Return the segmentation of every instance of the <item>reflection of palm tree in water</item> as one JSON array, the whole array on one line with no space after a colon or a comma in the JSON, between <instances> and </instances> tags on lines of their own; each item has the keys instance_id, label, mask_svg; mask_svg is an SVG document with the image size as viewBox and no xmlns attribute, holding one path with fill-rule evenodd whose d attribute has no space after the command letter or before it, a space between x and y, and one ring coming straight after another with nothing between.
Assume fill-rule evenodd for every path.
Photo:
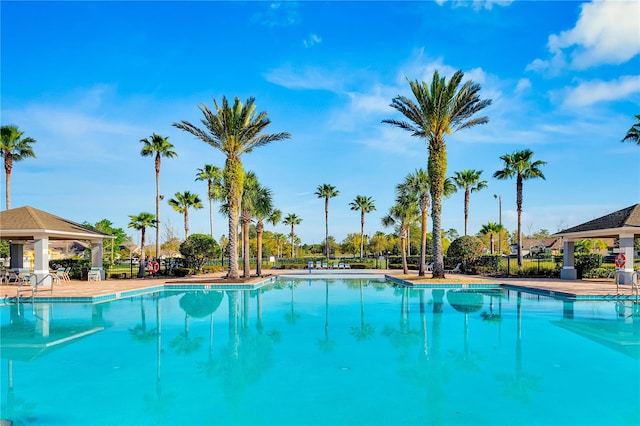
<instances>
[{"instance_id":1,"label":"reflection of palm tree in water","mask_svg":"<svg viewBox=\"0 0 640 426\"><path fill-rule=\"evenodd\" d=\"M330 340L329 333L329 282L332 280L325 280L325 316L324 335L324 339L318 341L318 345L322 351L327 353L333 351L336 343L332 340Z\"/></svg>"},{"instance_id":2,"label":"reflection of palm tree in water","mask_svg":"<svg viewBox=\"0 0 640 426\"><path fill-rule=\"evenodd\" d=\"M146 318L146 314L144 300L144 296L140 296L141 323L132 328L128 329L130 334L136 341L143 343L147 343L152 341L156 339L157 329L147 329Z\"/></svg>"},{"instance_id":3,"label":"reflection of palm tree in water","mask_svg":"<svg viewBox=\"0 0 640 426\"><path fill-rule=\"evenodd\" d=\"M532 375L523 371L522 366L522 317L521 292L517 292L517 335L515 351L515 375L503 374L496 374L496 378L504 384L504 392L507 396L520 401L529 401L531 392L540 392L539 383L542 377Z\"/></svg>"},{"instance_id":4,"label":"reflection of palm tree in water","mask_svg":"<svg viewBox=\"0 0 640 426\"><path fill-rule=\"evenodd\" d=\"M359 280L360 302L360 327L351 327L351 334L359 341L368 340L372 337L375 332L375 327L370 324L365 322L364 302L363 291L363 280L361 279Z\"/></svg>"},{"instance_id":5,"label":"reflection of palm tree in water","mask_svg":"<svg viewBox=\"0 0 640 426\"><path fill-rule=\"evenodd\" d=\"M298 286L299 282L295 281L290 281L287 285L291 290L291 295L290 312L285 315L286 321L290 324L295 325L300 316L299 314L295 313L295 288Z\"/></svg>"},{"instance_id":6,"label":"reflection of palm tree in water","mask_svg":"<svg viewBox=\"0 0 640 426\"><path fill-rule=\"evenodd\" d=\"M478 312L482 309L483 303L483 295L475 291L463 290L449 290L447 293L447 299L450 305L457 311L463 313L464 317L463 340L463 353L461 357L459 354L454 354L462 368L471 371L480 371L478 362L479 358L477 353L470 350L469 335L469 314Z\"/></svg>"}]
</instances>

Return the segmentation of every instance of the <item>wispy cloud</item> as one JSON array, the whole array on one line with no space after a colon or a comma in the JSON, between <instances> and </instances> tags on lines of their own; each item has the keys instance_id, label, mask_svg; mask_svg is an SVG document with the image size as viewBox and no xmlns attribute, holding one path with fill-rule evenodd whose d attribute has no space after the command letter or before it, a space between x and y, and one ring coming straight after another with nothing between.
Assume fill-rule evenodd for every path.
<instances>
[{"instance_id":1,"label":"wispy cloud","mask_svg":"<svg viewBox=\"0 0 640 426\"><path fill-rule=\"evenodd\" d=\"M307 38L303 40L303 43L305 47L311 47L315 45L319 44L322 42L322 38L316 34L312 33L311 32Z\"/></svg>"},{"instance_id":2,"label":"wispy cloud","mask_svg":"<svg viewBox=\"0 0 640 426\"><path fill-rule=\"evenodd\" d=\"M252 20L257 23L271 27L279 27L296 25L300 22L300 18L297 3L292 1L286 1L282 2L265 3L266 5L265 9L253 15Z\"/></svg>"},{"instance_id":3,"label":"wispy cloud","mask_svg":"<svg viewBox=\"0 0 640 426\"><path fill-rule=\"evenodd\" d=\"M290 65L285 65L267 72L264 75L265 79L270 82L290 89L325 90L336 92L343 92L343 77L339 71L331 71L318 67L307 66L301 69L297 69Z\"/></svg>"},{"instance_id":4,"label":"wispy cloud","mask_svg":"<svg viewBox=\"0 0 640 426\"><path fill-rule=\"evenodd\" d=\"M640 94L640 76L623 76L613 81L605 81L595 80L582 83L573 88L565 89L564 96L563 106L568 107L582 107L591 105L602 102L614 101L628 99L635 95Z\"/></svg>"},{"instance_id":5,"label":"wispy cloud","mask_svg":"<svg viewBox=\"0 0 640 426\"><path fill-rule=\"evenodd\" d=\"M550 35L547 46L551 55L551 59L536 59L527 66L527 70L545 72L554 75L567 66L574 69L583 69L604 64L620 64L626 62L640 53L640 28L637 23L640 15L640 2L634 1L594 1L594 2L582 4L580 16L574 28L560 33Z\"/></svg>"},{"instance_id":6,"label":"wispy cloud","mask_svg":"<svg viewBox=\"0 0 640 426\"><path fill-rule=\"evenodd\" d=\"M453 4L455 8L456 7L470 6L477 10L481 9L485 9L490 10L495 6L507 6L514 2L511 0L435 0L436 4L443 5L448 2Z\"/></svg>"}]
</instances>

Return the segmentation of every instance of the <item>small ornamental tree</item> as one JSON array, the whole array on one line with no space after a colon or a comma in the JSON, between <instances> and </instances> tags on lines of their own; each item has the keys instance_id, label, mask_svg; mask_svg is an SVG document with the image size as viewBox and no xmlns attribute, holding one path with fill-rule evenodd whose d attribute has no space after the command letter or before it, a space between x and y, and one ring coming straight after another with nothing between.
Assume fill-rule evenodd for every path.
<instances>
[{"instance_id":1,"label":"small ornamental tree","mask_svg":"<svg viewBox=\"0 0 640 426\"><path fill-rule=\"evenodd\" d=\"M220 245L209 235L203 234L191 234L180 246L180 252L184 257L189 267L194 269L196 272L200 272L205 264L210 261L219 258L221 253Z\"/></svg>"},{"instance_id":2,"label":"small ornamental tree","mask_svg":"<svg viewBox=\"0 0 640 426\"><path fill-rule=\"evenodd\" d=\"M466 235L468 236L463 236L456 239L452 242L447 251L447 256L461 259L464 264L479 257L483 254L485 248L483 243L478 237Z\"/></svg>"}]
</instances>

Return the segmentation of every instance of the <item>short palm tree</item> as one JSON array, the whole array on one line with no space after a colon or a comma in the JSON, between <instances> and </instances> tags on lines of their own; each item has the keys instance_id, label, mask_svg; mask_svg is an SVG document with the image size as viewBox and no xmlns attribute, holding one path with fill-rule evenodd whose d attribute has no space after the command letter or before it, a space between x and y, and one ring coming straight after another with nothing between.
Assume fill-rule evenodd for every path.
<instances>
[{"instance_id":1,"label":"short palm tree","mask_svg":"<svg viewBox=\"0 0 640 426\"><path fill-rule=\"evenodd\" d=\"M161 167L161 157L172 158L179 156L173 149L175 147L168 141L168 137L164 137L154 133L150 138L141 139L140 142L144 144L140 152L141 156L154 156L155 170L156 194L156 215L155 215L157 224L156 229L156 257L160 257L160 202L163 197L160 195L159 184L159 179Z\"/></svg>"},{"instance_id":2,"label":"short palm tree","mask_svg":"<svg viewBox=\"0 0 640 426\"><path fill-rule=\"evenodd\" d=\"M516 176L517 206L517 240L518 266L522 266L523 261L522 248L522 237L521 222L523 195L523 181L536 178L546 179L539 167L547 163L540 160L533 161L533 151L526 149L520 151L516 151L511 154L506 154L500 157L504 164L504 168L495 172L492 177L503 180Z\"/></svg>"},{"instance_id":3,"label":"short palm tree","mask_svg":"<svg viewBox=\"0 0 640 426\"><path fill-rule=\"evenodd\" d=\"M498 234L504 229L502 225L493 222L489 222L481 226L480 234L485 235L489 235L490 239L490 254L494 254L494 235ZM501 248L498 250L501 251Z\"/></svg>"},{"instance_id":4,"label":"short palm tree","mask_svg":"<svg viewBox=\"0 0 640 426\"><path fill-rule=\"evenodd\" d=\"M17 126L11 125L6 125L1 127L0 134L1 134L0 149L0 154L4 160L4 164L6 180L6 211L11 208L10 190L11 188L11 174L14 162L18 162L28 158L37 158L33 150L32 144L36 143L36 140L30 137L23 137L24 132L19 131Z\"/></svg>"},{"instance_id":5,"label":"short palm tree","mask_svg":"<svg viewBox=\"0 0 640 426\"><path fill-rule=\"evenodd\" d=\"M281 233L274 233L273 235L273 239L276 244L277 250L277 255L276 253L278 260L282 255L282 253L283 245L286 240L286 235ZM281 212L279 210L280 214L281 216Z\"/></svg>"},{"instance_id":6,"label":"short palm tree","mask_svg":"<svg viewBox=\"0 0 640 426\"><path fill-rule=\"evenodd\" d=\"M225 166L223 172L223 180L229 207L229 271L228 276L233 279L239 277L238 264L238 228L239 212L244 180L244 172L241 160L241 156L269 143L290 138L290 134L285 132L270 134L262 134L271 122L267 117L267 112L256 113L254 97L249 97L243 105L237 97L231 107L225 97L223 97L220 105L214 100L215 113L203 104L199 108L205 117L201 120L204 128L197 127L185 120L172 124L177 128L187 131L226 155Z\"/></svg>"},{"instance_id":7,"label":"short palm tree","mask_svg":"<svg viewBox=\"0 0 640 426\"><path fill-rule=\"evenodd\" d=\"M468 223L469 211L470 193L477 192L489 186L486 180L479 180L483 170L464 170L459 172L454 172L453 182L461 189L464 189L464 236L468 235Z\"/></svg>"},{"instance_id":8,"label":"short palm tree","mask_svg":"<svg viewBox=\"0 0 640 426\"><path fill-rule=\"evenodd\" d=\"M291 213L286 216L283 221L283 224L290 226L291 226L291 231L290 235L291 241L291 256L293 259L295 253L294 249L295 245L294 243L295 235L294 229L295 225L299 225L303 219L299 218L296 214Z\"/></svg>"},{"instance_id":9,"label":"short palm tree","mask_svg":"<svg viewBox=\"0 0 640 426\"><path fill-rule=\"evenodd\" d=\"M213 218L213 200L220 200L222 196L221 192L222 182L222 170L216 166L207 164L202 168L197 168L196 181L207 181L207 193L209 201L209 210L210 232L211 237L215 239L214 235Z\"/></svg>"},{"instance_id":10,"label":"short palm tree","mask_svg":"<svg viewBox=\"0 0 640 426\"><path fill-rule=\"evenodd\" d=\"M141 233L140 261L139 266L138 277L140 278L145 276L145 243L146 229L150 227L157 227L157 221L154 215L146 212L143 212L138 215L129 215L130 222L127 227L140 231Z\"/></svg>"},{"instance_id":11,"label":"short palm tree","mask_svg":"<svg viewBox=\"0 0 640 426\"><path fill-rule=\"evenodd\" d=\"M257 177L254 172L250 171L245 174L243 193L242 193L240 214L241 222L242 249L243 263L243 277L248 278L250 277L250 237L249 239L251 221L254 213L254 205L260 186ZM228 210L228 204L226 204L227 212Z\"/></svg>"},{"instance_id":12,"label":"short palm tree","mask_svg":"<svg viewBox=\"0 0 640 426\"><path fill-rule=\"evenodd\" d=\"M421 240L419 260L419 276L424 276L426 272L426 246L428 230L428 210L430 205L429 184L429 178L427 172L422 169L417 169L412 173L408 174L403 182L396 187L397 194L408 194L418 200L421 222ZM443 197L448 197L456 191L455 186L449 178L445 178Z\"/></svg>"},{"instance_id":13,"label":"short palm tree","mask_svg":"<svg viewBox=\"0 0 640 426\"><path fill-rule=\"evenodd\" d=\"M382 121L410 132L414 136L426 139L428 148L428 170L432 208L433 236L441 235L442 198L446 176L447 158L445 136L459 130L487 123L489 118L485 117L472 118L475 114L491 104L491 100L481 100L479 96L480 86L472 81L468 81L460 86L464 75L462 71L456 71L448 82L435 71L430 86L427 82L408 81L415 100L403 96L398 96L392 100L391 106L405 116L407 121L391 119ZM444 256L441 238L433 238L434 266L433 278L444 278Z\"/></svg>"},{"instance_id":14,"label":"short palm tree","mask_svg":"<svg viewBox=\"0 0 640 426\"><path fill-rule=\"evenodd\" d=\"M407 253L407 245L408 233L411 222L415 220L419 213L417 198L411 194L407 193L400 193L396 199L396 203L391 207L388 214L381 219L382 225L386 227L392 226L397 229L400 240L403 269L403 274L408 274Z\"/></svg>"},{"instance_id":15,"label":"short palm tree","mask_svg":"<svg viewBox=\"0 0 640 426\"><path fill-rule=\"evenodd\" d=\"M640 145L640 113L639 115L635 115L636 122L629 130L625 136L622 140L622 142L628 141L633 143L634 142L638 145Z\"/></svg>"},{"instance_id":16,"label":"short palm tree","mask_svg":"<svg viewBox=\"0 0 640 426\"><path fill-rule=\"evenodd\" d=\"M256 197L254 201L254 216L256 220L257 263L256 270L257 276L261 276L262 270L261 271L262 263L264 222L270 223L273 225L280 223L282 216L281 211L273 207L273 198L271 190L268 187L260 186L256 193Z\"/></svg>"},{"instance_id":17,"label":"short palm tree","mask_svg":"<svg viewBox=\"0 0 640 426\"><path fill-rule=\"evenodd\" d=\"M324 198L325 202L325 251L328 260L330 256L329 248L328 231L328 217L329 199L335 197L339 195L339 191L333 186L329 184L323 184L318 186L315 195L319 198Z\"/></svg>"},{"instance_id":18,"label":"short palm tree","mask_svg":"<svg viewBox=\"0 0 640 426\"><path fill-rule=\"evenodd\" d=\"M365 214L373 211L376 209L374 200L370 197L365 196L361 195L357 195L354 199L350 204L350 209L356 211L360 211L361 220L360 241L360 259L362 259L364 255L364 234Z\"/></svg>"},{"instance_id":19,"label":"short palm tree","mask_svg":"<svg viewBox=\"0 0 640 426\"><path fill-rule=\"evenodd\" d=\"M176 198L169 199L168 204L176 211L182 214L184 218L185 240L189 237L189 208L202 209L203 207L202 203L198 195L190 192L186 191L182 193L177 192L174 196Z\"/></svg>"}]
</instances>

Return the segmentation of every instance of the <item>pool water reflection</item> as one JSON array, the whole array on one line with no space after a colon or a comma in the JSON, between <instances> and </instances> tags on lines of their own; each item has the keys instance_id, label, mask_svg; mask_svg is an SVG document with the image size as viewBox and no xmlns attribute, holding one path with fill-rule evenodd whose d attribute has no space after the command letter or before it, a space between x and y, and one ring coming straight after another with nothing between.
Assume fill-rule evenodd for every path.
<instances>
[{"instance_id":1,"label":"pool water reflection","mask_svg":"<svg viewBox=\"0 0 640 426\"><path fill-rule=\"evenodd\" d=\"M15 424L222 424L226 425L475 424L571 424L632 425L640 419L640 316L632 302L570 302L497 289L409 289L376 278L322 279L280 279L258 290L219 290L167 291L98 304L26 304L1 306L2 395L1 418L14 420Z\"/></svg>"}]
</instances>

